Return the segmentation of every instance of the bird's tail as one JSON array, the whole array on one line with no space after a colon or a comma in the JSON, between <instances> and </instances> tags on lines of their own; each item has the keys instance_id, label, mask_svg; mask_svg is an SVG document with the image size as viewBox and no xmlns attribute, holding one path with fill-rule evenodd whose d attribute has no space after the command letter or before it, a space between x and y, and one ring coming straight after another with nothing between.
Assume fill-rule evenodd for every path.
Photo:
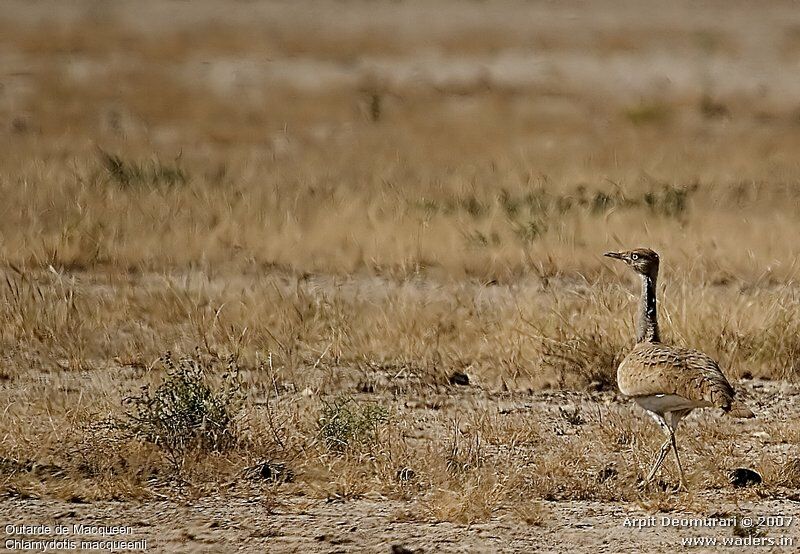
<instances>
[{"instance_id":1,"label":"bird's tail","mask_svg":"<svg viewBox=\"0 0 800 554\"><path fill-rule=\"evenodd\" d=\"M755 414L747 407L747 405L740 401L734 400L729 407L729 408L724 411L730 416L736 418L754 418Z\"/></svg>"}]
</instances>

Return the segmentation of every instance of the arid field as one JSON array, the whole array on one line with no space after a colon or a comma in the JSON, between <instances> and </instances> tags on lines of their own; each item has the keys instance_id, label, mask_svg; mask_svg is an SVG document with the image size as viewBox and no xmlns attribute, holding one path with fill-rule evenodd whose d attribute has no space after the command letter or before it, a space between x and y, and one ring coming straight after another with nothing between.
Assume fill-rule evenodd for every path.
<instances>
[{"instance_id":1,"label":"arid field","mask_svg":"<svg viewBox=\"0 0 800 554\"><path fill-rule=\"evenodd\" d=\"M114 550L188 552L607 552L742 551L794 551L800 541L800 10L795 2L516 1L420 0L177 1L5 0L0 7L0 510L4 549L41 552L47 540L76 540L73 550L110 552L112 545L80 541L141 541ZM616 367L633 345L638 281L604 251L649 246L661 255L659 314L664 342L700 349L715 358L757 418L737 421L711 409L694 411L678 432L690 492L677 492L678 471L671 456L652 487L639 486L664 438L656 423L617 391ZM734 488L729 476L736 467L758 471L762 483Z\"/></svg>"}]
</instances>

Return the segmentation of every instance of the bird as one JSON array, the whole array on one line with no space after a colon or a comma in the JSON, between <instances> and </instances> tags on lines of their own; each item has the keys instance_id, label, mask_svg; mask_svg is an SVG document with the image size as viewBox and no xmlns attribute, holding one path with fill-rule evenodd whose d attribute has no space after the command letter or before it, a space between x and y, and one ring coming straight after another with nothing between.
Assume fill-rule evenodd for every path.
<instances>
[{"instance_id":1,"label":"bird","mask_svg":"<svg viewBox=\"0 0 800 554\"><path fill-rule=\"evenodd\" d=\"M695 409L710 407L721 408L727 415L738 418L751 418L755 415L744 403L735 398L735 391L714 359L702 352L687 348L668 345L661 342L656 308L656 286L660 261L657 253L648 247L616 252L606 252L604 256L622 261L641 277L642 287L636 330L636 344L619 365L617 371L617 381L620 392L633 400L655 419L667 436L643 484L651 482L672 448L680 477L679 489L688 490L676 443L675 433L681 420Z\"/></svg>"}]
</instances>

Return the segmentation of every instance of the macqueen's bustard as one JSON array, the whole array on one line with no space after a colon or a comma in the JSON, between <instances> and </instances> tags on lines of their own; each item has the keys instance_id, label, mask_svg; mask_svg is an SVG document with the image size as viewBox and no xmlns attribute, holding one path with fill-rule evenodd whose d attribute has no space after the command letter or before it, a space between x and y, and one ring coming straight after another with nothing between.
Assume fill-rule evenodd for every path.
<instances>
[{"instance_id":1,"label":"macqueen's bustard","mask_svg":"<svg viewBox=\"0 0 800 554\"><path fill-rule=\"evenodd\" d=\"M663 463L670 449L673 449L680 476L680 487L687 488L677 449L675 433L680 421L696 408L717 407L732 417L749 418L754 416L753 412L741 402L734 399L734 390L715 361L707 355L695 350L661 344L656 307L656 285L659 266L659 254L649 249L636 249L628 251L609 252L604 255L623 261L641 277L642 288L636 332L636 345L620 364L617 373L618 387L624 395L631 397L655 419L668 436L661 448L644 482L649 483Z\"/></svg>"}]
</instances>

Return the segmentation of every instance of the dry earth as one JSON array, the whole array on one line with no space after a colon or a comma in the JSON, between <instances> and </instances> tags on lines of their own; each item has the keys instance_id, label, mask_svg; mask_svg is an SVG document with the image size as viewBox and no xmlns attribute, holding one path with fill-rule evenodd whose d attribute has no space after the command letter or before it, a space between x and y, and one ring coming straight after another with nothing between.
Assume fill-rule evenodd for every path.
<instances>
[{"instance_id":1,"label":"dry earth","mask_svg":"<svg viewBox=\"0 0 800 554\"><path fill-rule=\"evenodd\" d=\"M5 0L0 7L0 512L5 549L35 534L6 525L67 525L66 540L82 538L72 525L124 525L153 552L605 552L742 551L722 541L789 542L752 548L759 552L796 551L800 540L800 396L800 287L798 283L800 186L800 13L795 2L514 1L240 2L143 0L138 2ZM614 393L613 370L632 338L633 288L599 256L605 249L646 245L659 249L665 262L660 311L669 340L703 349L719 359L758 418L734 422L710 411L694 412L681 427L678 437L692 492L677 494L671 458L652 490L637 487L662 439L652 420ZM237 444L171 465L154 440L111 434L101 424L130 408L122 399L166 377L157 360L164 352L191 353L196 348L213 361L239 355L246 398ZM339 395L388 411L388 423L345 449L321 439L320 416ZM735 527L665 526L661 517L736 519ZM733 489L727 476L739 466L761 473L763 484ZM657 518L643 530L624 525L626 518ZM295 479L264 478L281 463ZM455 372L469 374L468 386L448 382ZM719 541L684 546L684 539Z\"/></svg>"},{"instance_id":2,"label":"dry earth","mask_svg":"<svg viewBox=\"0 0 800 554\"><path fill-rule=\"evenodd\" d=\"M587 501L544 504L552 520L539 528L500 518L466 527L446 522L426 523L397 521L396 513L404 509L404 503L380 498L358 500L344 504L320 501L288 500L276 506L265 506L259 495L244 499L208 498L193 503L155 502L145 504L103 502L87 505L29 500L2 504L0 514L4 521L35 521L58 525L131 525L133 529L130 540L147 540L147 551L188 552L315 552L335 553L358 552L404 552L400 546L415 552L564 552L587 551L607 553L632 552L668 552L688 548L682 543L687 539L716 539L719 545L738 538L731 527L713 528L682 527L686 522L664 525L661 518L698 518L697 514L676 512L658 515L654 527L642 529L625 527L626 518L648 519L652 513L637 506ZM796 502L769 501L736 503L732 498L707 498L726 513L736 512L751 515L780 514L797 518L800 513ZM792 538L794 547L753 547L759 552L795 552L798 538L796 523L792 528L771 528L764 538ZM742 551L743 547L732 544L727 547L692 546L692 552Z\"/></svg>"},{"instance_id":3,"label":"dry earth","mask_svg":"<svg viewBox=\"0 0 800 554\"><path fill-rule=\"evenodd\" d=\"M190 552L545 552L666 552L689 548L695 552L742 551L742 543L724 545L724 541L762 540L758 552L794 552L799 539L800 497L796 489L766 489L761 485L738 489L727 485L682 493L672 492L675 475L671 469L659 484L665 491L642 491L637 501L542 500L534 522L525 522L506 505L485 521L464 525L422 517L418 500L404 501L371 492L354 498L319 497L280 492L288 484L269 484L257 477L240 477L199 498L174 485L154 486L154 498L146 501L94 502L41 499L6 499L0 502L0 520L6 525L66 525L69 529L63 537L6 532L4 539L48 539L95 540L106 538L73 531L72 526L130 526L132 534L110 537L114 539L146 541L147 551ZM650 419L612 393L575 393L493 394L465 387L425 395L425 399L398 399L399 404L410 410L443 412L454 418L479 410L501 418L519 415L542 422L552 431L552 442L565 444L595 440L585 428L613 415ZM743 466L756 467L760 454L785 455L797 448L763 432L767 422L793 422L800 412L796 386L755 379L737 385L759 415L758 419L736 424L734 444ZM718 444L702 444L699 455L710 458L699 470L697 457L684 458L691 483L703 479L699 474L711 467L727 475L733 467L719 466L714 458ZM720 415L706 411L692 415L680 432L679 444L719 423ZM641 458L628 458L642 475L652 451ZM654 424L646 420L640 429L659 438ZM563 411L581 414L577 422L565 419ZM687 545L690 540L717 541L714 547L705 542ZM609 486L621 485L612 471ZM685 519L667 525L662 518Z\"/></svg>"}]
</instances>

